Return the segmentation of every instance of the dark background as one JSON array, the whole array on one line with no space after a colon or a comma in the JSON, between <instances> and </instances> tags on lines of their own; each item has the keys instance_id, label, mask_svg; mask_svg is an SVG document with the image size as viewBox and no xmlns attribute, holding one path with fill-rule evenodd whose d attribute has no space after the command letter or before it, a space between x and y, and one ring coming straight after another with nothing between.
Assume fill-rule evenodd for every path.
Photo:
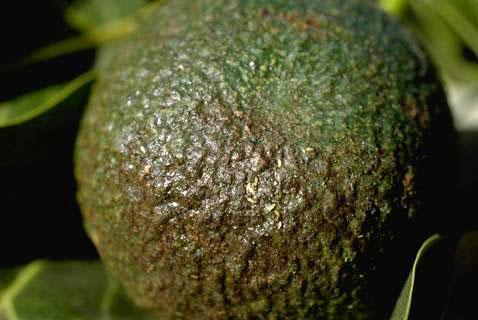
<instances>
[{"instance_id":1,"label":"dark background","mask_svg":"<svg viewBox=\"0 0 478 320\"><path fill-rule=\"evenodd\" d=\"M0 267L22 264L37 259L74 259L97 258L96 251L84 233L79 209L75 199L76 188L73 173L73 148L80 117L88 96L89 87L85 87L54 109L23 125L0 129ZM63 20L62 13L68 1L32 1L11 1L9 7L0 9L0 100L5 100L41 87L70 80L90 68L94 60L94 52L90 50L26 67L10 69L8 65L38 48L77 34Z\"/></svg>"},{"instance_id":2,"label":"dark background","mask_svg":"<svg viewBox=\"0 0 478 320\"><path fill-rule=\"evenodd\" d=\"M478 130L468 130L459 132L459 141L461 154L460 173L460 180L458 196L458 202L457 207L465 217L464 228L467 231L478 229L478 205L477 201L478 193Z\"/></svg>"}]
</instances>

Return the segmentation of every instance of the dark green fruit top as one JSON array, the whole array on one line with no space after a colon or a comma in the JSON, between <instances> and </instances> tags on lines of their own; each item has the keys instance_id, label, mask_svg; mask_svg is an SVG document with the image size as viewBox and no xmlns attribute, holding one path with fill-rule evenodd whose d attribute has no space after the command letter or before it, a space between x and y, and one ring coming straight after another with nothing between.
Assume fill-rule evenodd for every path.
<instances>
[{"instance_id":1,"label":"dark green fruit top","mask_svg":"<svg viewBox=\"0 0 478 320\"><path fill-rule=\"evenodd\" d=\"M84 119L77 146L76 160L80 202L89 232L107 266L120 277L136 302L155 311L160 319L386 319L419 244L436 220L433 212L425 212L430 195L437 197L438 185L428 181L445 162L452 130L451 121L443 94L422 51L399 26L364 0L324 0L318 1L266 0L175 0L166 2L144 22L137 34L121 45L95 90ZM446 172L441 174L441 190L446 189Z\"/></svg>"}]
</instances>

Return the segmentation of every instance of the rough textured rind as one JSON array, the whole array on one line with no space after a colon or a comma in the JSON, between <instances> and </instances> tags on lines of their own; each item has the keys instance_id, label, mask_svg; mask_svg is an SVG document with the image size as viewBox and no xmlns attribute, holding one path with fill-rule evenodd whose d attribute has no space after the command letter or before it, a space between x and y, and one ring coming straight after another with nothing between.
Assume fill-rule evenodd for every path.
<instances>
[{"instance_id":1,"label":"rough textured rind","mask_svg":"<svg viewBox=\"0 0 478 320\"><path fill-rule=\"evenodd\" d=\"M262 1L178 0L165 2L121 48L96 87L78 137L76 160L80 202L88 230L107 266L121 278L137 304L153 309L161 319L384 319L394 300L420 240L441 220L432 211L427 199L444 193L428 182L436 169L446 163L453 128L443 94L423 53L397 25L365 1L342 0L302 1ZM440 171L442 181L446 184L447 172Z\"/></svg>"}]
</instances>

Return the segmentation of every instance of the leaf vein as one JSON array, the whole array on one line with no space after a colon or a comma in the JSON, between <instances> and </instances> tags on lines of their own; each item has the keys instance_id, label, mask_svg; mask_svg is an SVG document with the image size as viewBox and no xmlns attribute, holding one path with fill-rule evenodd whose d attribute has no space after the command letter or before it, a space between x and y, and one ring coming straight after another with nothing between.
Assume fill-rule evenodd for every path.
<instances>
[{"instance_id":1,"label":"leaf vein","mask_svg":"<svg viewBox=\"0 0 478 320\"><path fill-rule=\"evenodd\" d=\"M14 305L14 300L33 278L45 267L46 263L43 261L36 261L31 263L24 268L19 272L15 278L11 283L3 292L0 297L0 306L3 310L9 320L20 320L16 312Z\"/></svg>"}]
</instances>

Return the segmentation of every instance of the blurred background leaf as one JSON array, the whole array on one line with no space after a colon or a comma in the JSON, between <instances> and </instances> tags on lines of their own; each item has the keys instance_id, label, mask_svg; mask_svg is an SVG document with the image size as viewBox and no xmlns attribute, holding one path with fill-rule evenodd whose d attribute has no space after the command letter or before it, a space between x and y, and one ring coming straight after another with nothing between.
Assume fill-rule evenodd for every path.
<instances>
[{"instance_id":1,"label":"blurred background leaf","mask_svg":"<svg viewBox=\"0 0 478 320\"><path fill-rule=\"evenodd\" d=\"M43 47L35 50L24 57L3 67L4 71L15 71L23 67L83 50L93 48L100 49L103 45L106 46L116 40L124 38L133 32L137 26L137 21L146 10L147 0L127 0L123 1L109 0L77 0L65 9L65 20L74 28L78 29L80 34ZM16 125L29 120L54 107L84 84L93 80L97 76L91 70L69 82L32 91L0 104L0 127Z\"/></svg>"},{"instance_id":2,"label":"blurred background leaf","mask_svg":"<svg viewBox=\"0 0 478 320\"><path fill-rule=\"evenodd\" d=\"M65 18L68 23L79 30L85 32L101 25L129 16L136 11L142 8L147 2L146 0L124 0L120 1L114 0L76 0L65 10Z\"/></svg>"},{"instance_id":3,"label":"blurred background leaf","mask_svg":"<svg viewBox=\"0 0 478 320\"><path fill-rule=\"evenodd\" d=\"M0 104L0 128L18 124L29 120L45 112L58 105L73 93L96 78L97 74L94 69L65 84L56 85L32 92Z\"/></svg>"},{"instance_id":4,"label":"blurred background leaf","mask_svg":"<svg viewBox=\"0 0 478 320\"><path fill-rule=\"evenodd\" d=\"M84 262L80 261L58 262L52 262L39 260L20 268L13 269L0 269L0 318L5 318L9 320L33 320L100 319L111 320L128 319L143 320L150 319L148 315L133 305L126 296L118 282L105 272L101 262Z\"/></svg>"},{"instance_id":5,"label":"blurred background leaf","mask_svg":"<svg viewBox=\"0 0 478 320\"><path fill-rule=\"evenodd\" d=\"M478 0L379 0L379 4L387 11L398 18L402 23L414 33L425 48L439 71L445 85L455 120L456 127L460 130L478 130Z\"/></svg>"}]
</instances>

